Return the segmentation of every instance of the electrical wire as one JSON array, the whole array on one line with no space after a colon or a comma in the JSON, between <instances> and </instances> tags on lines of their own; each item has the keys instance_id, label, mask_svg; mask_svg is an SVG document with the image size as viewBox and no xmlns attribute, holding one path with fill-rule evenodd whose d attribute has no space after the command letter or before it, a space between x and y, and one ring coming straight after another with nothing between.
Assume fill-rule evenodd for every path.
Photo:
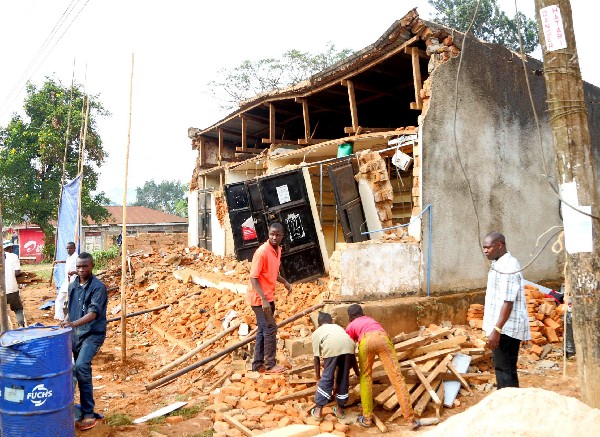
<instances>
[{"instance_id":1,"label":"electrical wire","mask_svg":"<svg viewBox=\"0 0 600 437\"><path fill-rule=\"evenodd\" d=\"M476 219L477 229L477 240L481 234L481 227L479 215L477 209L473 190L469 179L467 175L460 155L460 151L458 145L456 126L457 119L458 103L459 80L463 57L465 50L467 35L472 27L477 15L481 0L478 0L471 20L465 32L460 53L455 83L454 96L453 133L453 141L457 156L460 168L467 185ZM508 275L520 273L529 267L536 261L555 235L563 230L561 229L552 234L537 254L523 267L519 270L512 272L502 272L491 266L491 269L500 274L506 274ZM482 244L479 246L482 256L487 259L483 250ZM552 227L546 231L538 238L538 242L540 238L555 227ZM541 134L539 130L539 122L538 124L538 132L541 139ZM519 39L522 51L522 46L519 33ZM532 96L530 101L534 102ZM546 180L548 181L546 174ZM537 248L538 243L536 243Z\"/></svg>"},{"instance_id":2,"label":"electrical wire","mask_svg":"<svg viewBox=\"0 0 600 437\"><path fill-rule=\"evenodd\" d=\"M63 13L46 39L30 63L14 86L5 100L5 103L0 110L0 116L4 114L10 107L19 95L18 91L23 83L27 83L40 68L68 30L88 4L90 0L86 0L85 4L81 8L69 23L64 30L48 50L42 60L38 62L39 57L42 55L47 46L67 20L76 7L83 0L72 0ZM29 73L31 68L35 69Z\"/></svg>"},{"instance_id":3,"label":"electrical wire","mask_svg":"<svg viewBox=\"0 0 600 437\"><path fill-rule=\"evenodd\" d=\"M553 193L558 199L558 200L574 210L582 214L596 219L600 219L598 216L583 211L567 202L560 196L560 192L552 183L550 179L549 172L547 167L546 158L544 150L540 124L534 102L526 66L522 40L521 30L519 16L519 11L516 0L515 1L515 19L519 44L520 57L523 67L524 76L527 88L529 98L536 126L538 140L538 144L540 148L544 170L543 176L550 187ZM559 115L562 116L572 113L582 112L582 111L587 113L587 110L579 104L569 107L574 108ZM558 156L555 153L555 157L557 161L559 160ZM553 119L554 119L559 116L554 116Z\"/></svg>"}]
</instances>

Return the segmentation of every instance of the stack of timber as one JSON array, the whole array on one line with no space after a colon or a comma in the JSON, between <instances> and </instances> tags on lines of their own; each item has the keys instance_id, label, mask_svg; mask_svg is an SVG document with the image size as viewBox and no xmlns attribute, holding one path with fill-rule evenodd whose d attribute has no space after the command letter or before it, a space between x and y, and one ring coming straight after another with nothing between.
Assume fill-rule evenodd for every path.
<instances>
[{"instance_id":1,"label":"stack of timber","mask_svg":"<svg viewBox=\"0 0 600 437\"><path fill-rule=\"evenodd\" d=\"M490 352L484 349L485 342L461 328L450 328L431 325L425 330L407 334L401 334L393 339L400 364L410 395L410 400L417 416L423 416L428 408L433 409L439 418L444 402L444 380L452 380L460 382L464 389L471 393L469 382L478 384L493 379L493 374L486 372L480 372L479 368L485 370L489 369ZM387 410L397 409L399 405L393 386L386 381L383 389L375 398L375 403L380 405ZM457 354L461 354L471 365L466 367L473 373L461 373L456 368L454 359ZM380 376L385 378L385 372L382 367L381 363L376 362L374 368L374 376ZM389 421L395 420L401 413L399 409L390 417ZM359 392L359 385L354 389Z\"/></svg>"}]
</instances>

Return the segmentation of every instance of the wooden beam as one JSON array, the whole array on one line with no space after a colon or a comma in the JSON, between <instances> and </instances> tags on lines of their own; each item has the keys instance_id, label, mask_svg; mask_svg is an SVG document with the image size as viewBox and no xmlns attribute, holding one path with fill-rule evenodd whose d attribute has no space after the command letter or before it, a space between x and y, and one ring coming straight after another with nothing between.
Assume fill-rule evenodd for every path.
<instances>
[{"instance_id":1,"label":"wooden beam","mask_svg":"<svg viewBox=\"0 0 600 437\"><path fill-rule=\"evenodd\" d=\"M241 147L236 147L235 151L237 152L241 152L251 154L258 154L262 153L265 149L257 148L248 148L244 149Z\"/></svg>"},{"instance_id":2,"label":"wooden beam","mask_svg":"<svg viewBox=\"0 0 600 437\"><path fill-rule=\"evenodd\" d=\"M297 140L290 140L276 139L266 138L262 138L262 143L265 144L279 144L298 145Z\"/></svg>"},{"instance_id":3,"label":"wooden beam","mask_svg":"<svg viewBox=\"0 0 600 437\"><path fill-rule=\"evenodd\" d=\"M275 117L275 108L274 104L270 103L269 104L269 142L272 142L271 143L275 141L276 134Z\"/></svg>"},{"instance_id":4,"label":"wooden beam","mask_svg":"<svg viewBox=\"0 0 600 437\"><path fill-rule=\"evenodd\" d=\"M424 59L429 61L430 57L431 56L427 55L426 51L413 46L409 47L405 47L404 49L404 53L412 56L413 50L416 49L420 58Z\"/></svg>"},{"instance_id":5,"label":"wooden beam","mask_svg":"<svg viewBox=\"0 0 600 437\"><path fill-rule=\"evenodd\" d=\"M241 145L242 143L241 149L244 153L247 149L247 121L246 119L242 114L241 119Z\"/></svg>"},{"instance_id":6,"label":"wooden beam","mask_svg":"<svg viewBox=\"0 0 600 437\"><path fill-rule=\"evenodd\" d=\"M223 128L218 128L218 164L221 165L222 161L222 156L224 147Z\"/></svg>"},{"instance_id":7,"label":"wooden beam","mask_svg":"<svg viewBox=\"0 0 600 437\"><path fill-rule=\"evenodd\" d=\"M359 126L358 119L357 108L355 94L354 86L352 80L345 80L346 86L347 86L349 101L351 115L352 123L352 127L355 133Z\"/></svg>"},{"instance_id":8,"label":"wooden beam","mask_svg":"<svg viewBox=\"0 0 600 437\"><path fill-rule=\"evenodd\" d=\"M417 47L411 47L411 53L413 76L414 85L415 93L415 103L414 108L411 103L411 109L422 110L422 99L420 95L420 92L422 88L421 72L420 67L419 51Z\"/></svg>"},{"instance_id":9,"label":"wooden beam","mask_svg":"<svg viewBox=\"0 0 600 437\"><path fill-rule=\"evenodd\" d=\"M310 123L309 118L309 114L308 103L306 99L302 99L302 105L303 117L304 125L305 139L307 142L310 141L311 135Z\"/></svg>"}]
</instances>

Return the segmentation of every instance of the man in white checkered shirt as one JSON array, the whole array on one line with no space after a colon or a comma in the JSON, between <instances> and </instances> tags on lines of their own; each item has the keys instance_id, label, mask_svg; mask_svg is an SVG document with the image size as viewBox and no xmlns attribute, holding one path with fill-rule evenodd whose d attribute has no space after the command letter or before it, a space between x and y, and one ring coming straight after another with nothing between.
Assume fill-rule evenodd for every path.
<instances>
[{"instance_id":1,"label":"man in white checkered shirt","mask_svg":"<svg viewBox=\"0 0 600 437\"><path fill-rule=\"evenodd\" d=\"M507 251L505 238L500 232L491 232L484 238L483 249L486 257L492 261L488 277L484 311L483 329L488 337L487 346L492 350L498 390L505 387L519 387L517 368L518 353L521 341L531 339L529 323L523 286L520 262Z\"/></svg>"}]
</instances>

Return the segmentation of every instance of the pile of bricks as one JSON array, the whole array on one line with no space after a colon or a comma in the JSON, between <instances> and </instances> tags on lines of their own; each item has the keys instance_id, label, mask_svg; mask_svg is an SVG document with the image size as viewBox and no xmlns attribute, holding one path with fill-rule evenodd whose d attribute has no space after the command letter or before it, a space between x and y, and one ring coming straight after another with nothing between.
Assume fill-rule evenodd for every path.
<instances>
[{"instance_id":1,"label":"pile of bricks","mask_svg":"<svg viewBox=\"0 0 600 437\"><path fill-rule=\"evenodd\" d=\"M565 309L565 304L558 305L554 299L539 291L537 287L530 285L525 285L525 291L530 328L532 338L531 342L539 347L547 343L556 343L562 341L563 326L562 319Z\"/></svg>"},{"instance_id":2,"label":"pile of bricks","mask_svg":"<svg viewBox=\"0 0 600 437\"><path fill-rule=\"evenodd\" d=\"M469 325L473 328L482 329L484 309L484 306L481 304L471 304L467 312L467 321Z\"/></svg>"},{"instance_id":3,"label":"pile of bricks","mask_svg":"<svg viewBox=\"0 0 600 437\"><path fill-rule=\"evenodd\" d=\"M381 223L381 227L385 228L393 226L392 220L393 216L392 211L394 196L393 188L390 181L387 168L385 161L378 152L367 150L357 155L359 166L358 174L355 177L358 182L361 179L366 180L372 191L378 216ZM386 233L399 233L399 237L403 235L402 227L395 230L386 231Z\"/></svg>"},{"instance_id":4,"label":"pile of bricks","mask_svg":"<svg viewBox=\"0 0 600 437\"><path fill-rule=\"evenodd\" d=\"M533 285L526 284L524 288L531 335L532 338L531 343L536 346L535 350L541 349L541 346L550 343L562 342L563 326L563 316L566 309L565 304L558 304L554 298L548 296ZM484 310L484 306L480 304L471 304L467 313L467 320L470 326L478 329L482 328Z\"/></svg>"}]
</instances>

